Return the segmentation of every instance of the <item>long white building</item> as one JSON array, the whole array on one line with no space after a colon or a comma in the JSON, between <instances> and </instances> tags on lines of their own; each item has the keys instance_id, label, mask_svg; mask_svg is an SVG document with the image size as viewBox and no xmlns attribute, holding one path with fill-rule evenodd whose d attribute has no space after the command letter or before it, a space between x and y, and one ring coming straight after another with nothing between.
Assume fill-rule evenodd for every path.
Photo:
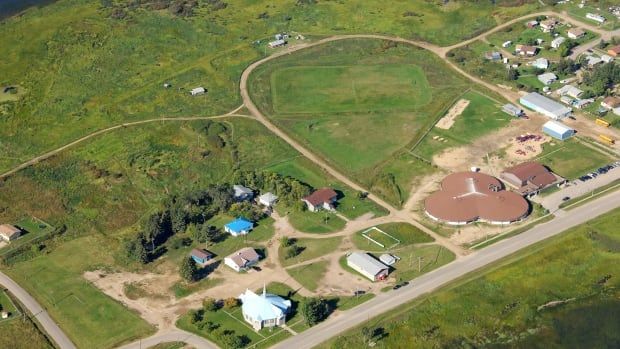
<instances>
[{"instance_id":1,"label":"long white building","mask_svg":"<svg viewBox=\"0 0 620 349\"><path fill-rule=\"evenodd\" d=\"M567 117L571 115L572 109L561 104L551 99L537 93L533 92L526 95L520 98L520 103L524 106L535 111L540 113L554 120L560 120Z\"/></svg>"}]
</instances>

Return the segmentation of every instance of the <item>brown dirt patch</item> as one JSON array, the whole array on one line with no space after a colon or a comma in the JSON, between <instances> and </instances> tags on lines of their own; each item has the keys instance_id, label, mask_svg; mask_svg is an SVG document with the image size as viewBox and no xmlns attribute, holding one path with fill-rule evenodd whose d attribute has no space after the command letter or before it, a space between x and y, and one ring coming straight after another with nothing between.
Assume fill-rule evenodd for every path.
<instances>
[{"instance_id":1,"label":"brown dirt patch","mask_svg":"<svg viewBox=\"0 0 620 349\"><path fill-rule=\"evenodd\" d=\"M442 129L450 129L454 123L457 117L462 114L462 113L466 108L469 105L470 101L465 99L461 99L455 103L449 110L444 117L439 120L435 126Z\"/></svg>"}]
</instances>

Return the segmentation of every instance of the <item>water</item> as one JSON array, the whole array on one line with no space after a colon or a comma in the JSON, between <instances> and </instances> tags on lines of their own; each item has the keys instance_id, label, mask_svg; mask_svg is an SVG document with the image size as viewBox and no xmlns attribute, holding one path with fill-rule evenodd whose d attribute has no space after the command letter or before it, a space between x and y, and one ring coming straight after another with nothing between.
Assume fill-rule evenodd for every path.
<instances>
[{"instance_id":1,"label":"water","mask_svg":"<svg viewBox=\"0 0 620 349\"><path fill-rule=\"evenodd\" d=\"M21 12L26 9L30 7L37 6L42 6L46 5L55 1L56 0L0 0L0 20L10 17Z\"/></svg>"}]
</instances>

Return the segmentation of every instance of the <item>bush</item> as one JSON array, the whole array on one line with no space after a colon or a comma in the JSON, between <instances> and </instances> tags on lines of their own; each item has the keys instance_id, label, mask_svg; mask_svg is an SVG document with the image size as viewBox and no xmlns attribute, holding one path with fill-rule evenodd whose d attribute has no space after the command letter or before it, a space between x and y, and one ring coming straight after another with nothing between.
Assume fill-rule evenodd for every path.
<instances>
[{"instance_id":1,"label":"bush","mask_svg":"<svg viewBox=\"0 0 620 349\"><path fill-rule=\"evenodd\" d=\"M297 245L292 245L287 248L285 256L285 259L290 259L295 257L299 255L304 249L305 248Z\"/></svg>"},{"instance_id":2,"label":"bush","mask_svg":"<svg viewBox=\"0 0 620 349\"><path fill-rule=\"evenodd\" d=\"M227 309L231 309L235 308L239 306L239 301L238 299L233 297L229 297L224 300L224 308Z\"/></svg>"},{"instance_id":3,"label":"bush","mask_svg":"<svg viewBox=\"0 0 620 349\"><path fill-rule=\"evenodd\" d=\"M213 312L218 310L219 308L217 301L215 299L208 297L203 300L203 310L206 312Z\"/></svg>"},{"instance_id":4,"label":"bush","mask_svg":"<svg viewBox=\"0 0 620 349\"><path fill-rule=\"evenodd\" d=\"M196 281L198 277L198 269L196 263L191 257L186 257L188 258L184 258L182 262L180 267L179 272L182 278L187 281L192 282Z\"/></svg>"},{"instance_id":5,"label":"bush","mask_svg":"<svg viewBox=\"0 0 620 349\"><path fill-rule=\"evenodd\" d=\"M302 303L301 312L303 315L307 324L311 326L316 324L324 320L329 314L329 306L326 300L317 298L309 298Z\"/></svg>"}]
</instances>

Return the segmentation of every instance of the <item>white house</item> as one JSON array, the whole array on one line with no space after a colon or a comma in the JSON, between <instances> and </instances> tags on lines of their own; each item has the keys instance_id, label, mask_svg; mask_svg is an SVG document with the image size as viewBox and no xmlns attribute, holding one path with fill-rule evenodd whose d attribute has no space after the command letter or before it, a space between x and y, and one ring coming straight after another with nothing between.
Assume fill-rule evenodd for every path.
<instances>
[{"instance_id":1,"label":"white house","mask_svg":"<svg viewBox=\"0 0 620 349\"><path fill-rule=\"evenodd\" d=\"M248 289L237 298L242 302L242 313L245 321L249 323L257 332L265 327L272 327L285 325L287 313L290 311L292 304L290 300L286 300L279 296L267 293L264 286L261 296Z\"/></svg>"},{"instance_id":2,"label":"white house","mask_svg":"<svg viewBox=\"0 0 620 349\"><path fill-rule=\"evenodd\" d=\"M587 64L589 67L593 67L604 62L601 58L594 56L589 56L586 58Z\"/></svg>"},{"instance_id":3,"label":"white house","mask_svg":"<svg viewBox=\"0 0 620 349\"><path fill-rule=\"evenodd\" d=\"M546 70L549 66L549 61L545 58L538 58L532 62L532 66L533 66L540 69L544 69Z\"/></svg>"},{"instance_id":4,"label":"white house","mask_svg":"<svg viewBox=\"0 0 620 349\"><path fill-rule=\"evenodd\" d=\"M583 92L582 90L574 86L570 85L565 85L556 91L558 95L563 96L569 96L573 98L579 98L579 97Z\"/></svg>"},{"instance_id":5,"label":"white house","mask_svg":"<svg viewBox=\"0 0 620 349\"><path fill-rule=\"evenodd\" d=\"M241 185L233 185L233 196L236 201L241 201L253 199L254 193L251 189Z\"/></svg>"},{"instance_id":6,"label":"white house","mask_svg":"<svg viewBox=\"0 0 620 349\"><path fill-rule=\"evenodd\" d=\"M373 281L383 280L387 277L389 272L389 268L385 265L366 253L360 252L352 252L347 258L347 265L364 276Z\"/></svg>"},{"instance_id":7,"label":"white house","mask_svg":"<svg viewBox=\"0 0 620 349\"><path fill-rule=\"evenodd\" d=\"M538 80L542 82L544 85L548 85L556 81L557 80L557 76L553 73L545 73L537 76Z\"/></svg>"},{"instance_id":8,"label":"white house","mask_svg":"<svg viewBox=\"0 0 620 349\"><path fill-rule=\"evenodd\" d=\"M602 16L598 14L591 13L587 13L586 16L586 18L590 19L597 22L601 24L605 22L606 21L605 17Z\"/></svg>"},{"instance_id":9,"label":"white house","mask_svg":"<svg viewBox=\"0 0 620 349\"><path fill-rule=\"evenodd\" d=\"M6 224L2 224L4 225L0 225L0 239L1 239L8 242L12 241L18 238L21 234L21 230L18 228L12 225Z\"/></svg>"},{"instance_id":10,"label":"white house","mask_svg":"<svg viewBox=\"0 0 620 349\"><path fill-rule=\"evenodd\" d=\"M286 45L286 41L282 39L278 39L278 40L273 41L268 44L270 48L275 48L280 47Z\"/></svg>"},{"instance_id":11,"label":"white house","mask_svg":"<svg viewBox=\"0 0 620 349\"><path fill-rule=\"evenodd\" d=\"M609 63L615 60L614 59L612 56L605 54L601 56L601 60L605 63Z\"/></svg>"},{"instance_id":12,"label":"white house","mask_svg":"<svg viewBox=\"0 0 620 349\"><path fill-rule=\"evenodd\" d=\"M324 188L317 190L310 195L302 199L303 202L306 203L308 210L312 212L316 212L322 210L326 210L331 211L335 210L334 205L337 199L337 193L333 189L329 188Z\"/></svg>"},{"instance_id":13,"label":"white house","mask_svg":"<svg viewBox=\"0 0 620 349\"><path fill-rule=\"evenodd\" d=\"M224 264L228 266L234 270L238 272L248 269L259 261L260 257L256 251L253 248L247 247L242 249L235 252L224 259Z\"/></svg>"},{"instance_id":14,"label":"white house","mask_svg":"<svg viewBox=\"0 0 620 349\"><path fill-rule=\"evenodd\" d=\"M205 93L206 93L206 89L203 87L196 87L190 91L190 94L193 96L201 95Z\"/></svg>"},{"instance_id":15,"label":"white house","mask_svg":"<svg viewBox=\"0 0 620 349\"><path fill-rule=\"evenodd\" d=\"M502 45L503 48L505 48L509 47L512 43L512 41L505 41Z\"/></svg>"},{"instance_id":16,"label":"white house","mask_svg":"<svg viewBox=\"0 0 620 349\"><path fill-rule=\"evenodd\" d=\"M584 36L586 33L583 29L579 28L573 28L569 30L568 30L567 34L569 38L575 40L580 38Z\"/></svg>"},{"instance_id":17,"label":"white house","mask_svg":"<svg viewBox=\"0 0 620 349\"><path fill-rule=\"evenodd\" d=\"M556 49L560 47L566 40L566 38L562 36L559 36L551 41L551 47Z\"/></svg>"},{"instance_id":18,"label":"white house","mask_svg":"<svg viewBox=\"0 0 620 349\"><path fill-rule=\"evenodd\" d=\"M260 195L258 199L259 204L260 204L267 207L272 207L277 201L278 197L272 193L271 192L267 192L267 193Z\"/></svg>"}]
</instances>

